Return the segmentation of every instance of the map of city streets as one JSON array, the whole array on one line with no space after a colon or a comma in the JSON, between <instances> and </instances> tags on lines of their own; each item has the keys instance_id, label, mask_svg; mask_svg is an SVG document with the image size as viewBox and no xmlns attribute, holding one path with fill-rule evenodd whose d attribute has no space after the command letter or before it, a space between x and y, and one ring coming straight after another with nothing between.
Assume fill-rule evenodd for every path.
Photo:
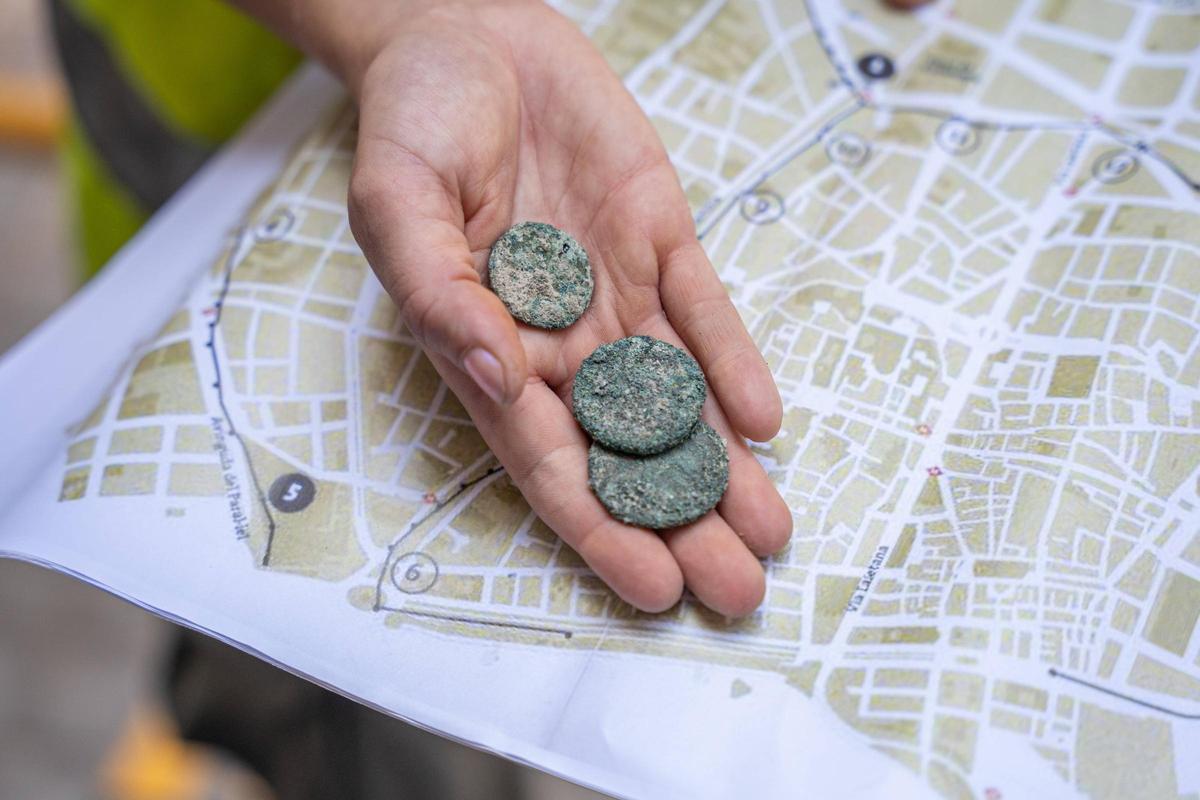
<instances>
[{"instance_id":1,"label":"map of city streets","mask_svg":"<svg viewBox=\"0 0 1200 800\"><path fill-rule=\"evenodd\" d=\"M784 432L756 451L794 511L794 541L769 563L769 596L755 616L731 624L688 600L661 616L640 615L617 599L533 514L398 319L350 236L344 202L355 137L353 111L333 109L254 209L204 282L77 431L64 465L63 504L135 496L166 498L181 509L200 498L219 498L256 565L344 586L346 600L385 627L426 626L446 636L618 652L773 673L836 714L849 732L949 797L1002 797L1004 788L978 779L979 740L996 729L1018 736L1062 781L1046 793L1173 799L1200 787L1178 767L1200 752L1200 3L1103 0L957 0L906 17L873 2L575 0L559 4L600 46L649 114L672 154L706 248L774 371L785 398Z\"/></svg>"}]
</instances>

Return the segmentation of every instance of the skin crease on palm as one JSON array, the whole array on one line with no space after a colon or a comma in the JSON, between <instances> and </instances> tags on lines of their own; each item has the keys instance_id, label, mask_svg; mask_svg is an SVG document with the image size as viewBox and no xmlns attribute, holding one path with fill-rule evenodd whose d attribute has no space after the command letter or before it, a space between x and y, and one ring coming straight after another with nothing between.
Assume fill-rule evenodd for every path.
<instances>
[{"instance_id":1,"label":"skin crease on palm","mask_svg":"<svg viewBox=\"0 0 1200 800\"><path fill-rule=\"evenodd\" d=\"M695 236L690 209L656 131L604 60L578 28L538 0L384 3L379 0L350 0L333 16L319 0L291 4L277 0L244 0L243 5L333 67L352 90L360 109L359 136L349 201L352 231L400 313L535 511L626 601L645 611L663 611L678 602L685 585L701 602L720 614L737 617L752 612L762 601L766 580L759 558L785 547L792 529L791 512L744 441L772 439L781 425L782 405L774 380ZM659 534L613 520L587 487L587 438L571 415L571 383L577 367L598 345L635 334L655 336L691 351L705 371L711 390L702 415L728 442L730 486L717 508L694 523ZM512 224L526 220L546 221L571 233L587 249L596 281L592 304L579 321L563 331L538 330L515 321L483 283L489 246Z\"/></svg>"}]
</instances>

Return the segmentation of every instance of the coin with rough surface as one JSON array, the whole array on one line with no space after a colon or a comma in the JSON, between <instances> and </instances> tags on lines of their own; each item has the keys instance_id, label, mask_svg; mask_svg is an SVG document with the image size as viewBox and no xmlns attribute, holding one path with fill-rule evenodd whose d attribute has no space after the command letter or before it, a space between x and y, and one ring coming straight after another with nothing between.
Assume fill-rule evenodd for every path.
<instances>
[{"instance_id":1,"label":"coin with rough surface","mask_svg":"<svg viewBox=\"0 0 1200 800\"><path fill-rule=\"evenodd\" d=\"M650 456L636 456L615 452L593 442L588 460L589 486L612 516L623 522L657 530L683 525L701 517L717 504L728 486L729 464L726 444L709 425L700 421L685 442L664 452Z\"/></svg>"},{"instance_id":2,"label":"coin with rough surface","mask_svg":"<svg viewBox=\"0 0 1200 800\"><path fill-rule=\"evenodd\" d=\"M640 455L659 453L681 442L689 435L699 418L707 390L703 373L694 359L682 350L666 342L646 336L635 336L602 345L583 361L575 377L573 389L573 409L577 420L594 439L609 449Z\"/></svg>"},{"instance_id":3,"label":"coin with rough surface","mask_svg":"<svg viewBox=\"0 0 1200 800\"><path fill-rule=\"evenodd\" d=\"M508 229L493 245L488 261L489 281L491 287L514 317L526 323L540 328L557 329L571 325L585 312L591 300L594 284L589 260L585 249L569 234L548 224L539 222L522 222Z\"/></svg>"}]
</instances>

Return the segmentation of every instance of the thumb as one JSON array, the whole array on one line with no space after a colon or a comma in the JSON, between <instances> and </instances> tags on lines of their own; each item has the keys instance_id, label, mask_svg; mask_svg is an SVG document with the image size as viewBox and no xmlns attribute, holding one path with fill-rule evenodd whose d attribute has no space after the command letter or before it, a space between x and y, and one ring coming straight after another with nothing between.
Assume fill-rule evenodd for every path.
<instances>
[{"instance_id":1,"label":"thumb","mask_svg":"<svg viewBox=\"0 0 1200 800\"><path fill-rule=\"evenodd\" d=\"M350 186L349 208L352 231L384 287L396 303L402 319L422 347L445 358L464 372L496 403L507 406L521 395L527 376L526 356L514 321L498 297L483 286L464 232L462 205L448 192L445 184L423 165L406 165L404 169L377 169L360 159Z\"/></svg>"}]
</instances>

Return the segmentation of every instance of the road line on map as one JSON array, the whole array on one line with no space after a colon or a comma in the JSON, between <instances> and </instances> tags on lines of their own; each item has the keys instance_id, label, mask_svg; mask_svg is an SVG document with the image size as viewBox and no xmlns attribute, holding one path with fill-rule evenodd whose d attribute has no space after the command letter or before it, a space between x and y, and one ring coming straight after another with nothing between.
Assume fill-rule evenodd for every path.
<instances>
[{"instance_id":1,"label":"road line on map","mask_svg":"<svg viewBox=\"0 0 1200 800\"><path fill-rule=\"evenodd\" d=\"M223 390L223 383L219 360L216 350L216 330L220 323L233 272L246 243L252 234L244 228L235 233L235 242L226 261L221 288L214 303L215 313L213 320L209 324L209 337L206 345L210 352L214 373L213 387L216 391L218 403L229 430L229 435L235 439L242 450L254 489L268 522L267 540L262 559L260 563L264 567L268 566L276 528L276 524L263 490L247 445L235 426L225 401Z\"/></svg>"},{"instance_id":2,"label":"road line on map","mask_svg":"<svg viewBox=\"0 0 1200 800\"><path fill-rule=\"evenodd\" d=\"M1058 678L1078 684L1116 698L1178 718L1191 721L1200 721L1200 713L1186 713L1131 696L1102 685L1062 672L1054 668L1049 668L1048 673L1051 678Z\"/></svg>"},{"instance_id":3,"label":"road line on map","mask_svg":"<svg viewBox=\"0 0 1200 800\"><path fill-rule=\"evenodd\" d=\"M385 576L388 572L387 565L392 562L393 556L404 540L440 511L464 493L490 477L505 472L505 468L499 464L490 468L477 477L461 482L456 490L444 499L440 500L424 515L412 522L388 548L384 561L384 565L377 580L375 600L373 606L376 611L382 610L382 589Z\"/></svg>"},{"instance_id":4,"label":"road line on map","mask_svg":"<svg viewBox=\"0 0 1200 800\"><path fill-rule=\"evenodd\" d=\"M381 606L378 610L409 615L417 617L429 618L466 624L522 630L541 633L548 633L561 636L566 639L570 639L575 635L572 630L520 623L511 623L494 620L488 620L429 611Z\"/></svg>"}]
</instances>

